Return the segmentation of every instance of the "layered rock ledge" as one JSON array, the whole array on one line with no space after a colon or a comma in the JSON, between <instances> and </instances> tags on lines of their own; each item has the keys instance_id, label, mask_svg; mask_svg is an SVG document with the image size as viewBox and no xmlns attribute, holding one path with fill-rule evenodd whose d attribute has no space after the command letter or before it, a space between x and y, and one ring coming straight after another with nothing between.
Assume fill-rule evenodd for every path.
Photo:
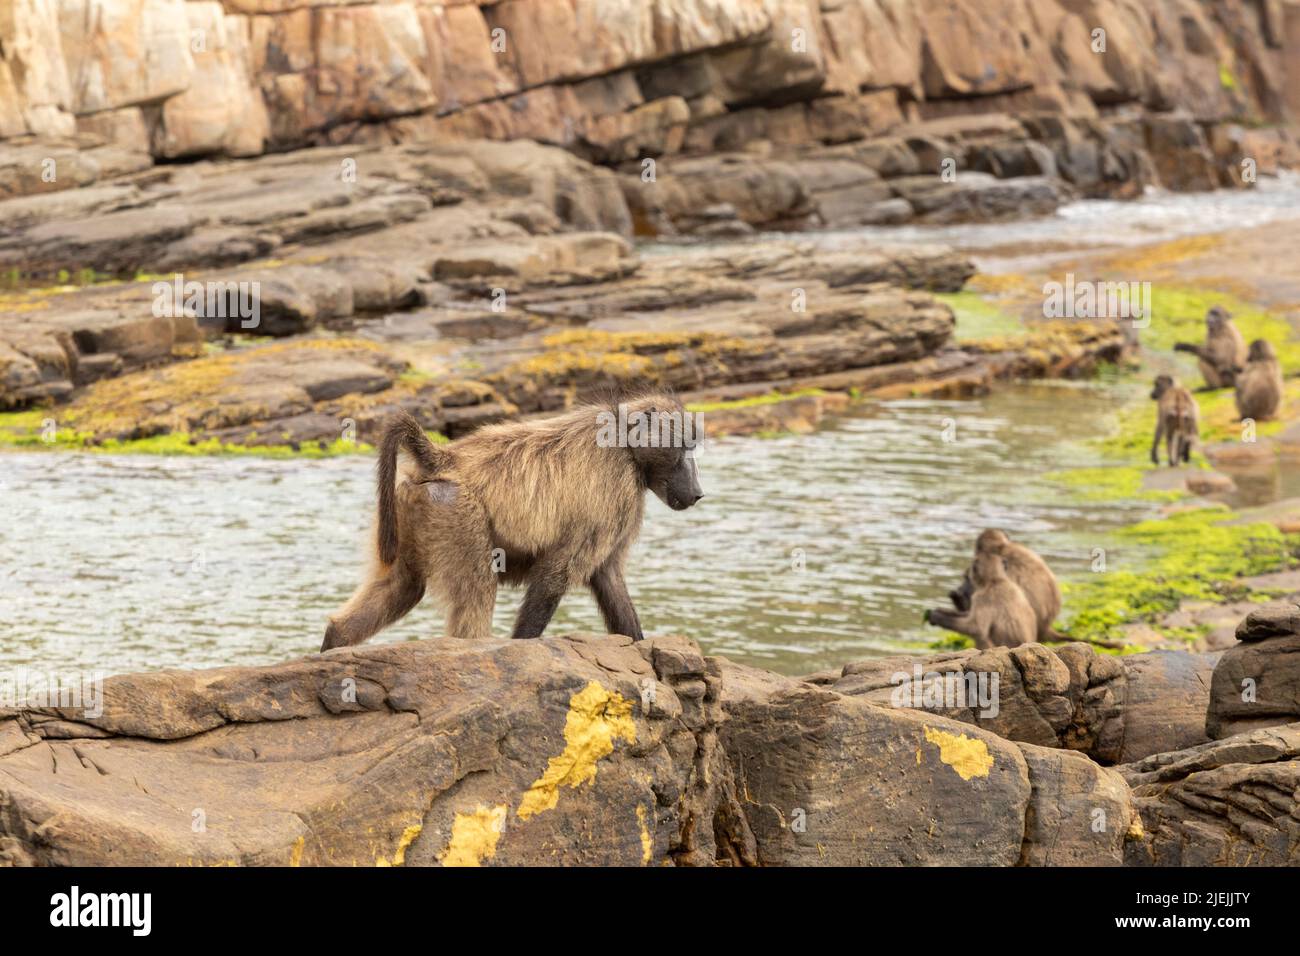
<instances>
[{"instance_id":1,"label":"layered rock ledge","mask_svg":"<svg viewBox=\"0 0 1300 956\"><path fill-rule=\"evenodd\" d=\"M828 679L798 680L703 655L687 638L663 637L636 644L618 636L578 635L524 642L435 640L339 650L268 667L162 672L108 678L98 706L0 711L0 858L9 864L486 865L536 864L703 865L969 864L1074 865L1162 862L1247 863L1259 852L1272 862L1295 862L1295 783L1277 782L1300 772L1294 725L1154 755L1111 769L1044 733L1040 743L1003 737L1044 707L1046 684L1064 701L1085 670L1128 687L1123 700L1110 700L1111 718L1144 724L1141 700L1185 689L1196 664L1129 665L1111 674L1082 648L997 655L986 673L1027 675L1000 695L1010 723L963 722L937 712L877 703L872 692L840 693ZM1204 839L1198 851L1177 850L1191 827ZM872 669L851 664L840 679L852 685ZM1076 664L1070 674L1051 674L1068 659ZM1269 794L1240 802L1267 782Z\"/></svg>"}]
</instances>

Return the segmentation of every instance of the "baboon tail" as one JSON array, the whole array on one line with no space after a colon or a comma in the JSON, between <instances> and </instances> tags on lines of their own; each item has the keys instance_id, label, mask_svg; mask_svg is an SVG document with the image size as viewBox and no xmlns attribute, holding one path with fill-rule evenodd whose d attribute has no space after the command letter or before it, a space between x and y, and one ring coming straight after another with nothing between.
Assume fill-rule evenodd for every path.
<instances>
[{"instance_id":1,"label":"baboon tail","mask_svg":"<svg viewBox=\"0 0 1300 956\"><path fill-rule=\"evenodd\" d=\"M378 537L380 559L385 564L391 564L396 560L398 552L398 535L396 515L395 485L398 453L403 447L412 455L421 471L429 475L437 474L443 464L443 457L428 438L419 424L410 414L403 411L398 413L387 426L380 440L378 468Z\"/></svg>"},{"instance_id":2,"label":"baboon tail","mask_svg":"<svg viewBox=\"0 0 1300 956\"><path fill-rule=\"evenodd\" d=\"M1124 649L1127 645L1120 642L1097 638L1074 638L1069 635L1058 631L1053 627L1040 636L1040 641L1050 641L1067 643L1081 641L1099 647L1118 650Z\"/></svg>"}]
</instances>

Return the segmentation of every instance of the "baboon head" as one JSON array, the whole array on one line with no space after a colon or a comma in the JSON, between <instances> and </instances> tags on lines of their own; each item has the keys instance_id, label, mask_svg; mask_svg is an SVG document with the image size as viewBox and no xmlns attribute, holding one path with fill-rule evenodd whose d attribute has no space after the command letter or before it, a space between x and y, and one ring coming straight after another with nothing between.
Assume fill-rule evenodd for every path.
<instances>
[{"instance_id":1,"label":"baboon head","mask_svg":"<svg viewBox=\"0 0 1300 956\"><path fill-rule=\"evenodd\" d=\"M1210 308L1206 315L1206 324L1208 333L1213 334L1219 331L1232 316L1227 310L1217 305Z\"/></svg>"},{"instance_id":2,"label":"baboon head","mask_svg":"<svg viewBox=\"0 0 1300 956\"><path fill-rule=\"evenodd\" d=\"M977 555L973 565L972 578L974 585L979 588L1006 578L1006 572L1003 560L998 554L991 552L984 552Z\"/></svg>"},{"instance_id":3,"label":"baboon head","mask_svg":"<svg viewBox=\"0 0 1300 956\"><path fill-rule=\"evenodd\" d=\"M1248 361L1268 361L1277 360L1276 352L1269 341L1261 339L1257 339L1250 344L1248 356Z\"/></svg>"},{"instance_id":4,"label":"baboon head","mask_svg":"<svg viewBox=\"0 0 1300 956\"><path fill-rule=\"evenodd\" d=\"M1154 387L1150 397L1154 400L1159 401L1164 394L1175 385L1175 381L1173 377L1167 374L1160 374L1155 380Z\"/></svg>"},{"instance_id":5,"label":"baboon head","mask_svg":"<svg viewBox=\"0 0 1300 956\"><path fill-rule=\"evenodd\" d=\"M1002 531L998 529L987 529L978 536L975 550L977 556L983 554L1000 554L1003 548L1010 543L1009 537Z\"/></svg>"},{"instance_id":6,"label":"baboon head","mask_svg":"<svg viewBox=\"0 0 1300 956\"><path fill-rule=\"evenodd\" d=\"M696 452L704 437L694 418L674 398L664 395L652 395L627 404L629 422L637 415L644 415L654 440L650 446L632 447L632 454L646 488L673 510L686 510L705 496L699 482Z\"/></svg>"}]
</instances>

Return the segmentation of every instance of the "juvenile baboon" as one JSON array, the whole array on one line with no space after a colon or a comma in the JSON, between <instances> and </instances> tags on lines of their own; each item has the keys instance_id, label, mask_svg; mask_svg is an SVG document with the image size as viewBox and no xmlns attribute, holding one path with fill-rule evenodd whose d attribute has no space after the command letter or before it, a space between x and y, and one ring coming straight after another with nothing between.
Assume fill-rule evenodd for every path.
<instances>
[{"instance_id":1,"label":"juvenile baboon","mask_svg":"<svg viewBox=\"0 0 1300 956\"><path fill-rule=\"evenodd\" d=\"M925 619L927 623L975 638L977 648L985 649L998 646L1012 647L1038 641L1038 617L1025 592L1011 578L1001 556L991 551L978 553L970 572L973 587L968 611L960 613L942 607L926 611Z\"/></svg>"},{"instance_id":2,"label":"juvenile baboon","mask_svg":"<svg viewBox=\"0 0 1300 956\"><path fill-rule=\"evenodd\" d=\"M1246 345L1243 337L1233 322L1229 313L1220 306L1214 306L1206 314L1206 340L1203 346L1190 343L1177 343L1174 349L1194 353L1207 388L1212 389L1230 387L1234 384L1236 372L1244 363L1246 358Z\"/></svg>"},{"instance_id":3,"label":"juvenile baboon","mask_svg":"<svg viewBox=\"0 0 1300 956\"><path fill-rule=\"evenodd\" d=\"M1061 591L1054 574L1044 560L1030 548L1012 541L1002 530L986 529L977 538L975 548L976 563L981 555L990 554L1001 557L1008 577L1023 593L1034 612L1038 640L1058 638L1052 626L1061 609L1062 601ZM959 612L969 611L975 586L973 565L966 570L961 586L948 595Z\"/></svg>"},{"instance_id":4,"label":"juvenile baboon","mask_svg":"<svg viewBox=\"0 0 1300 956\"><path fill-rule=\"evenodd\" d=\"M379 444L376 552L368 578L328 626L321 649L358 644L408 613L431 588L447 613L447 634L463 638L489 638L498 582L528 585L511 637L540 637L568 588L590 586L609 631L641 640L642 630L624 581L624 560L642 524L645 492L650 491L675 510L685 510L703 497L693 449L701 438L676 398L655 393L624 403L622 417L614 404L588 404L551 419L489 425L445 447L432 444L414 418L402 412L387 426ZM399 471L398 452L404 448L412 460ZM638 427L630 434L617 435L614 423Z\"/></svg>"},{"instance_id":5,"label":"juvenile baboon","mask_svg":"<svg viewBox=\"0 0 1300 956\"><path fill-rule=\"evenodd\" d=\"M1189 461L1192 445L1199 437L1199 410L1196 400L1189 391L1170 375L1163 374L1156 377L1151 398L1157 402L1157 422L1150 454L1152 464L1159 464L1159 446L1162 436L1166 442L1166 455L1170 466Z\"/></svg>"},{"instance_id":6,"label":"juvenile baboon","mask_svg":"<svg viewBox=\"0 0 1300 956\"><path fill-rule=\"evenodd\" d=\"M1283 383L1280 364L1275 351L1269 342L1261 339L1251 343L1248 360L1236 379L1236 403L1240 419L1266 420L1276 415L1282 401Z\"/></svg>"}]
</instances>

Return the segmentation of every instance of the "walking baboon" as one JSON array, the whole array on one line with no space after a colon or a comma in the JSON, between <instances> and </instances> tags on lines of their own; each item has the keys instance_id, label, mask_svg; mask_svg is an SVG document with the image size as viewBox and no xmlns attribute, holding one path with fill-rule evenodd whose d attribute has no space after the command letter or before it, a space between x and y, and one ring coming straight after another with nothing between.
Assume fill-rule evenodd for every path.
<instances>
[{"instance_id":1,"label":"walking baboon","mask_svg":"<svg viewBox=\"0 0 1300 956\"><path fill-rule=\"evenodd\" d=\"M377 538L374 565L367 579L327 627L322 649L358 644L408 613L431 588L446 610L448 635L465 638L489 637L498 580L528 587L511 636L531 639L542 634L568 588L581 585L591 588L609 632L642 639L641 626L624 581L624 560L641 527L647 489L675 510L684 510L703 498L693 449L701 438L679 402L670 396L655 393L621 404L590 404L550 419L489 425L445 447L432 444L414 418L402 412L387 426L379 445ZM404 449L413 460L399 471L398 452ZM617 427L636 426L632 434L616 434Z\"/></svg>"},{"instance_id":2,"label":"walking baboon","mask_svg":"<svg viewBox=\"0 0 1300 956\"><path fill-rule=\"evenodd\" d=\"M1199 408L1193 395L1173 377L1165 373L1156 377L1151 398L1157 402L1157 421L1150 456L1153 464L1159 465L1159 443L1164 436L1168 462L1170 466L1189 461L1192 445L1199 437Z\"/></svg>"},{"instance_id":3,"label":"walking baboon","mask_svg":"<svg viewBox=\"0 0 1300 956\"><path fill-rule=\"evenodd\" d=\"M1038 641L1038 617L1025 592L1010 578L1002 556L991 551L978 553L970 572L973 589L970 596L969 610L961 613L944 608L935 608L926 612L925 622L973 637L977 647L983 649L999 646L1011 647Z\"/></svg>"},{"instance_id":4,"label":"walking baboon","mask_svg":"<svg viewBox=\"0 0 1300 956\"><path fill-rule=\"evenodd\" d=\"M1059 638L1052 626L1061 609L1062 601L1061 591L1054 574L1044 560L1030 548L1012 541L1002 530L986 529L977 538L975 548L976 562L983 554L992 554L1002 558L1007 576L1021 589L1035 614L1036 633L1039 640ZM966 569L961 586L948 595L959 612L969 611L975 584L973 580L974 564Z\"/></svg>"},{"instance_id":5,"label":"walking baboon","mask_svg":"<svg viewBox=\"0 0 1300 956\"><path fill-rule=\"evenodd\" d=\"M1236 379L1236 403L1240 419L1266 420L1272 418L1277 414L1282 399L1283 383L1280 364L1275 351L1269 342L1261 339L1251 343L1248 360Z\"/></svg>"},{"instance_id":6,"label":"walking baboon","mask_svg":"<svg viewBox=\"0 0 1300 956\"><path fill-rule=\"evenodd\" d=\"M1206 340L1203 346L1190 343L1177 343L1174 349L1194 353L1207 388L1212 389L1230 387L1234 384L1236 372L1246 361L1246 345L1243 337L1226 310L1216 305L1206 313Z\"/></svg>"}]
</instances>

